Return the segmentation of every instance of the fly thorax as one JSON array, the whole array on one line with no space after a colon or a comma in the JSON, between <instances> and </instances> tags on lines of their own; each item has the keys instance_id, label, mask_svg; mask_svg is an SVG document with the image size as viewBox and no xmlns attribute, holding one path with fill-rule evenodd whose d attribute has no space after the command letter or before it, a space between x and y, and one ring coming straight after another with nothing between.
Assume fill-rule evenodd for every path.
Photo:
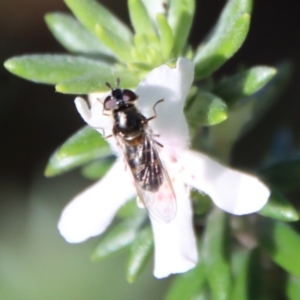
<instances>
[{"instance_id":1,"label":"fly thorax","mask_svg":"<svg viewBox=\"0 0 300 300\"><path fill-rule=\"evenodd\" d=\"M126 137L134 136L140 133L143 129L143 125L141 116L134 107L129 107L123 110L121 109L115 113L114 118L115 116L116 127L119 132Z\"/></svg>"}]
</instances>

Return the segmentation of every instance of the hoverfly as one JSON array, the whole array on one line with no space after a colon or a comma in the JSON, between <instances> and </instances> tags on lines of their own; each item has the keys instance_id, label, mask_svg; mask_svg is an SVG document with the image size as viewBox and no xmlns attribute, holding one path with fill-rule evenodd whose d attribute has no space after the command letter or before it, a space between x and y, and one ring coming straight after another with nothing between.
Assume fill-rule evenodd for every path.
<instances>
[{"instance_id":1,"label":"hoverfly","mask_svg":"<svg viewBox=\"0 0 300 300\"><path fill-rule=\"evenodd\" d=\"M116 79L116 88L112 88L109 83L105 83L111 90L111 94L104 99L103 106L103 115L112 115L114 122L112 133L109 137L114 136L123 156L127 166L131 171L139 200L143 203L149 214L155 219L162 222L169 222L175 217L176 211L176 197L168 174L163 165L158 153L157 146L164 147L160 143L155 140L151 129L148 124L152 119L156 118L155 106L164 100L157 101L153 108L154 116L147 118L139 111L136 105L138 97L133 91L126 89L119 89L120 80Z\"/></svg>"}]
</instances>

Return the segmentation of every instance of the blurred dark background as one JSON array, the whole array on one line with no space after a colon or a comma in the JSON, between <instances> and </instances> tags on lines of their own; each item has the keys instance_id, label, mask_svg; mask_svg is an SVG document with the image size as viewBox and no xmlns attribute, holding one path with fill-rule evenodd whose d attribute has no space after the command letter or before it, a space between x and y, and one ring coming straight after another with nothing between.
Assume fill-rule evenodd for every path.
<instances>
[{"instance_id":1,"label":"blurred dark background","mask_svg":"<svg viewBox=\"0 0 300 300\"><path fill-rule=\"evenodd\" d=\"M39 85L16 77L7 72L2 65L0 71L0 225L4 224L2 218L11 219L11 210L6 209L7 203L20 211L14 218L27 218L21 209L27 210L27 201L31 200L33 178L42 178L44 168L51 153L73 133L82 126L83 122L74 107L73 97L56 93L53 86ZM283 96L268 112L264 119L259 122L258 126L239 141L234 149L233 165L243 168L252 168L265 154L268 146L276 131L283 127L290 129L295 137L295 146L299 146L300 110L300 37L300 13L298 1L293 0L256 0L254 4L252 23L248 37L238 54L223 67L219 75L233 73L240 65L251 66L260 64L273 66L285 59L291 60L294 67L292 80ZM16 55L35 53L61 53L66 52L54 39L44 23L43 16L49 11L69 11L62 0L43 1L39 0L0 0L0 62ZM192 43L195 47L207 34L217 19L225 1L221 0L199 0L191 38ZM129 23L126 1L102 0L105 5L126 22ZM60 179L40 179L47 187L47 193L52 194ZM58 203L54 216L54 226L60 210L68 199ZM18 194L11 198L11 191ZM54 227L52 235L58 235ZM74 298L65 298L55 297L59 299L76 299ZM72 180L67 185L72 187ZM65 193L72 195L75 191ZM81 183L77 189L85 185ZM39 297L30 299L43 299ZM9 188L9 193L4 192ZM19 233L20 229L14 229Z\"/></svg>"}]
</instances>

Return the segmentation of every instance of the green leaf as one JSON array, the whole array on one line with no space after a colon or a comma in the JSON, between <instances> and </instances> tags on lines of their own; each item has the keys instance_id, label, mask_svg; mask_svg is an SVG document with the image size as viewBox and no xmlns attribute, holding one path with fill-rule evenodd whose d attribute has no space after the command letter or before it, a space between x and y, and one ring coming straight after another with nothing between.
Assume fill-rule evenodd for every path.
<instances>
[{"instance_id":1,"label":"green leaf","mask_svg":"<svg viewBox=\"0 0 300 300\"><path fill-rule=\"evenodd\" d=\"M203 91L199 91L196 96L191 98L187 101L184 109L185 115L189 124L193 127L208 126L215 125L224 121L227 117L227 105L223 100L216 96L208 92Z\"/></svg>"},{"instance_id":2,"label":"green leaf","mask_svg":"<svg viewBox=\"0 0 300 300\"><path fill-rule=\"evenodd\" d=\"M157 19L158 28L160 36L161 47L163 56L163 57L166 61L169 57L174 44L174 38L172 30L166 18L163 14L157 14L156 21Z\"/></svg>"},{"instance_id":3,"label":"green leaf","mask_svg":"<svg viewBox=\"0 0 300 300\"><path fill-rule=\"evenodd\" d=\"M190 198L193 204L193 210L195 215L204 215L208 213L211 209L213 207L213 203L211 199L208 195L201 192L197 190L191 190L190 194Z\"/></svg>"},{"instance_id":4,"label":"green leaf","mask_svg":"<svg viewBox=\"0 0 300 300\"><path fill-rule=\"evenodd\" d=\"M288 83L289 83L292 72L292 65L288 62L284 62L279 64L277 68L277 72L275 76L271 79L269 83L264 86L259 92L252 95L247 98L245 98L245 102L248 102L251 108L250 112L253 116L244 121L244 127L241 133L244 134L250 130L260 119L268 109L272 105L274 104L276 100L280 98ZM243 106L239 103L238 101L237 106Z\"/></svg>"},{"instance_id":5,"label":"green leaf","mask_svg":"<svg viewBox=\"0 0 300 300\"><path fill-rule=\"evenodd\" d=\"M54 84L91 72L103 70L110 70L110 66L107 64L97 60L67 55L57 55L46 54L42 55L24 55L11 58L4 63L4 65L8 71L20 77L36 82L50 84Z\"/></svg>"},{"instance_id":6,"label":"green leaf","mask_svg":"<svg viewBox=\"0 0 300 300\"><path fill-rule=\"evenodd\" d=\"M116 78L121 78L121 86L128 88L135 88L139 82L141 78L137 74L131 73L127 70L123 69L111 68L107 72L99 70L97 72L93 72L80 76L61 82L55 87L58 92L70 94L87 94L95 92L107 92L107 87L105 82L115 82Z\"/></svg>"},{"instance_id":7,"label":"green leaf","mask_svg":"<svg viewBox=\"0 0 300 300\"><path fill-rule=\"evenodd\" d=\"M81 23L89 30L96 35L96 25L99 25L113 32L115 36L122 40L120 47L126 46L127 48L132 42L132 34L128 27L107 9L99 3L94 0L64 0L67 5Z\"/></svg>"},{"instance_id":8,"label":"green leaf","mask_svg":"<svg viewBox=\"0 0 300 300\"><path fill-rule=\"evenodd\" d=\"M259 212L261 215L278 220L288 222L298 221L299 219L299 215L296 209L289 202L287 198L279 192L273 190L271 195L267 203Z\"/></svg>"},{"instance_id":9,"label":"green leaf","mask_svg":"<svg viewBox=\"0 0 300 300\"><path fill-rule=\"evenodd\" d=\"M213 92L218 95L229 104L234 104L238 100L254 93L260 89L272 79L276 73L276 69L274 68L262 66L257 66L244 71L240 72L233 76L226 78L214 87Z\"/></svg>"},{"instance_id":10,"label":"green leaf","mask_svg":"<svg viewBox=\"0 0 300 300\"><path fill-rule=\"evenodd\" d=\"M300 279L297 277L289 275L286 285L286 295L288 298L288 300L299 300L300 290Z\"/></svg>"},{"instance_id":11,"label":"green leaf","mask_svg":"<svg viewBox=\"0 0 300 300\"><path fill-rule=\"evenodd\" d=\"M135 33L139 34L152 35L156 36L156 33L154 25L151 20L145 6L141 0L128 0L128 5L131 22L134 28Z\"/></svg>"},{"instance_id":12,"label":"green leaf","mask_svg":"<svg viewBox=\"0 0 300 300\"><path fill-rule=\"evenodd\" d=\"M259 237L260 245L270 256L274 262L275 262L289 273L294 275L300 277L300 237L298 233L291 227L285 223L271 221L267 219L264 219L258 228L259 230Z\"/></svg>"},{"instance_id":13,"label":"green leaf","mask_svg":"<svg viewBox=\"0 0 300 300\"><path fill-rule=\"evenodd\" d=\"M45 175L49 177L57 175L63 173L81 165L95 158L104 157L111 154L111 150L107 143L96 130L88 126L87 126L77 132L71 137L51 156L45 171Z\"/></svg>"},{"instance_id":14,"label":"green leaf","mask_svg":"<svg viewBox=\"0 0 300 300\"><path fill-rule=\"evenodd\" d=\"M122 250L131 244L135 239L136 234L139 227L144 217L144 214L139 215L141 216L131 220L126 220L113 226L102 238L93 252L90 258L94 261L99 261L105 258Z\"/></svg>"},{"instance_id":15,"label":"green leaf","mask_svg":"<svg viewBox=\"0 0 300 300\"><path fill-rule=\"evenodd\" d=\"M229 252L228 246L230 245L229 224L228 215L224 212L217 208L215 208L211 213L208 218L203 241L203 260L208 282L210 286L211 292L214 300L225 300L230 299L231 287L231 273Z\"/></svg>"},{"instance_id":16,"label":"green leaf","mask_svg":"<svg viewBox=\"0 0 300 300\"><path fill-rule=\"evenodd\" d=\"M210 128L210 148L205 150L220 158L225 153L230 154L232 146L236 140L251 129L256 124L266 111L279 97L286 86L291 74L290 63L283 63L277 68L278 72L260 91L238 102L229 108L227 120L217 125Z\"/></svg>"},{"instance_id":17,"label":"green leaf","mask_svg":"<svg viewBox=\"0 0 300 300\"><path fill-rule=\"evenodd\" d=\"M229 0L222 12L217 24L206 40L201 44L199 46L195 54L194 60L195 66L195 78L198 79L208 76L226 62L242 45L248 33L250 22L250 15L252 3L252 0Z\"/></svg>"},{"instance_id":18,"label":"green leaf","mask_svg":"<svg viewBox=\"0 0 300 300\"><path fill-rule=\"evenodd\" d=\"M205 270L203 261L199 261L198 265L193 269L183 274L177 275L174 280L166 296L165 300L189 300L193 298L197 292L201 289L204 284L205 280Z\"/></svg>"},{"instance_id":19,"label":"green leaf","mask_svg":"<svg viewBox=\"0 0 300 300\"><path fill-rule=\"evenodd\" d=\"M128 43L128 44L123 43L122 39L112 31L103 26L102 26L98 24L96 26L96 33L98 37L104 45L110 49L120 60L120 61L129 62L132 60L131 51L132 45Z\"/></svg>"},{"instance_id":20,"label":"green leaf","mask_svg":"<svg viewBox=\"0 0 300 300\"><path fill-rule=\"evenodd\" d=\"M143 269L148 261L153 251L154 243L152 230L151 226L147 226L138 232L134 241L131 246L127 266L127 273L126 275L127 281L131 283L135 281L140 274Z\"/></svg>"},{"instance_id":21,"label":"green leaf","mask_svg":"<svg viewBox=\"0 0 300 300\"><path fill-rule=\"evenodd\" d=\"M72 16L66 13L56 12L58 13L49 13L45 15L45 20L49 29L57 40L61 44L69 51L74 53L78 53L92 55L99 55L114 57L114 54L97 39L96 36L91 33L84 27Z\"/></svg>"},{"instance_id":22,"label":"green leaf","mask_svg":"<svg viewBox=\"0 0 300 300\"><path fill-rule=\"evenodd\" d=\"M135 47L132 51L132 56L135 62L128 65L136 66L141 69L148 70L150 65L150 70L153 70L153 65L161 65L162 58L162 54L160 42L158 38L154 35L150 35L136 34L134 40Z\"/></svg>"},{"instance_id":23,"label":"green leaf","mask_svg":"<svg viewBox=\"0 0 300 300\"><path fill-rule=\"evenodd\" d=\"M277 187L280 191L289 191L300 187L300 159L296 159L288 161L282 162L277 163L266 168L261 171L262 175L266 181Z\"/></svg>"},{"instance_id":24,"label":"green leaf","mask_svg":"<svg viewBox=\"0 0 300 300\"><path fill-rule=\"evenodd\" d=\"M239 264L234 283L232 293L230 300L258 300L263 299L262 297L264 286L262 275L263 270L260 265L260 259L258 251L254 249L254 251L241 252L243 253L235 252L233 258L236 258L238 255Z\"/></svg>"},{"instance_id":25,"label":"green leaf","mask_svg":"<svg viewBox=\"0 0 300 300\"><path fill-rule=\"evenodd\" d=\"M132 200L127 202L119 209L116 216L122 219L131 219L133 218L141 212L141 210L142 209L138 208L136 199L134 199Z\"/></svg>"},{"instance_id":26,"label":"green leaf","mask_svg":"<svg viewBox=\"0 0 300 300\"><path fill-rule=\"evenodd\" d=\"M174 42L172 52L174 59L181 55L183 50L187 43L187 40L189 35L193 20L195 9L195 0L174 0L170 2L170 7L168 13L168 20L173 32Z\"/></svg>"},{"instance_id":27,"label":"green leaf","mask_svg":"<svg viewBox=\"0 0 300 300\"><path fill-rule=\"evenodd\" d=\"M102 178L107 172L111 167L114 161L114 158L112 157L104 157L106 158L99 159L95 161L94 161L87 165L83 167L82 172L83 176L87 178L92 180L96 180Z\"/></svg>"}]
</instances>

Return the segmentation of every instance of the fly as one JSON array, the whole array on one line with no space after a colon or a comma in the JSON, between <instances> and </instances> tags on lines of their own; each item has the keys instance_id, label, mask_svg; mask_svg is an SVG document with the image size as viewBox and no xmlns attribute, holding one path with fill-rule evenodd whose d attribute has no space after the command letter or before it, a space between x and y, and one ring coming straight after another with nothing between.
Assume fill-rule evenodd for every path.
<instances>
[{"instance_id":1,"label":"fly","mask_svg":"<svg viewBox=\"0 0 300 300\"><path fill-rule=\"evenodd\" d=\"M158 154L157 146L162 147L164 146L155 140L151 129L147 123L156 118L156 113L155 106L164 101L163 99L156 102L153 108L154 116L147 118L139 111L136 105L139 96L132 91L127 89L119 89L120 80L116 79L116 88L112 88L109 83L105 83L111 90L111 95L107 96L103 104L103 114L107 115L109 110L114 120L112 135L116 138L118 147L119 147L126 163L132 174L139 199L153 218L162 222L169 222L175 217L176 211L176 199L170 178Z\"/></svg>"}]
</instances>

